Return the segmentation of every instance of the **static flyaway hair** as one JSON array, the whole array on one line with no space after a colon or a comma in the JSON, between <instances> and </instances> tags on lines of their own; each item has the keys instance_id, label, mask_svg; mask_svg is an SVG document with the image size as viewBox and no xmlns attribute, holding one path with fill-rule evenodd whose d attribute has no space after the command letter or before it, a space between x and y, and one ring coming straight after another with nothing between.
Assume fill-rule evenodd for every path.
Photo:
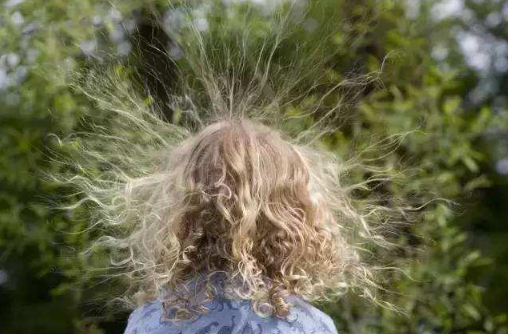
<instances>
[{"instance_id":1,"label":"static flyaway hair","mask_svg":"<svg viewBox=\"0 0 508 334\"><path fill-rule=\"evenodd\" d=\"M355 91L377 79L377 73L329 84L320 98L306 99L300 114L282 112L303 101L306 94L302 87L316 88L322 74L318 64L283 63L276 55L288 31L285 19L270 22L264 36L249 36L246 31L204 32L188 27L186 38L180 45L184 65L178 66L180 81L170 93L172 118L168 120L167 113L128 82L118 69L104 72L88 71L75 82L75 87L93 101L95 121L85 124L88 130L60 140L70 148L71 158L67 160L69 174L54 178L77 189L80 200L67 208L74 209L86 204L91 228L101 233L89 250L104 247L110 250L112 270L127 278L126 299L162 299L167 309L177 310L175 318L186 318L201 306L189 303L191 295L182 293L167 299L165 292L173 291L203 274L224 273L227 282L242 282L241 289L233 289L236 295L251 300L258 312L263 304L269 312L280 317L286 317L290 306L285 297L294 293L311 302L340 296L351 289L368 299L376 301L376 267L369 263L372 247L390 245L385 237L394 212L400 212L381 201L356 200L352 193L358 190L365 191L390 179L389 172L362 163L361 155L344 158L322 146L318 139L337 130L341 111L347 104L340 96L331 106L328 101L331 95L355 97ZM355 169L368 171L368 178L356 183L347 178ZM294 56L317 58L313 49L302 46L301 50L311 53ZM381 145L392 148L398 140L391 138ZM202 291L212 291L206 279Z\"/></svg>"}]
</instances>

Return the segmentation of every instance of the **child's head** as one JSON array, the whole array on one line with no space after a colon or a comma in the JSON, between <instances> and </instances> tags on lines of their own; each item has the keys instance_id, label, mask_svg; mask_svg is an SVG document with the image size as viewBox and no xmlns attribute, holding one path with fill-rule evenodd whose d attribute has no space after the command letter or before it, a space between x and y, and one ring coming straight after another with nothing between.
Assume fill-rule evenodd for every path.
<instances>
[{"instance_id":1,"label":"child's head","mask_svg":"<svg viewBox=\"0 0 508 334\"><path fill-rule=\"evenodd\" d=\"M192 280L201 273L225 272L229 278L242 281L248 289L242 289L242 297L270 306L276 315L283 316L289 311L284 296L295 293L309 300L322 298L328 289L338 293L357 281L370 279L370 269L360 261L355 247L347 238L352 220L361 219L351 206L345 193L339 184L339 163L331 155L293 144L276 131L259 123L240 118L217 121L205 127L173 148L169 161L154 174L131 180L125 187L126 203L137 203L145 212L137 212L137 218L132 225L132 234L125 239L132 253L129 264L141 283L142 289L153 296L162 288L174 288L179 284Z\"/></svg>"},{"instance_id":2,"label":"child's head","mask_svg":"<svg viewBox=\"0 0 508 334\"><path fill-rule=\"evenodd\" d=\"M283 313L286 307L280 297L286 293L298 292L309 293L315 288L340 272L342 266L340 236L326 203L319 201L320 196L313 189L310 165L321 163L309 159L301 149L289 143L273 130L245 119L234 119L211 124L179 147L170 168L174 171L171 190L167 195L177 198L170 210L177 213L166 223L171 225L179 244L179 259L175 270L182 274L193 276L202 269L210 271L220 270L240 277L247 282L252 290L256 290L265 278L271 279L272 285L267 291L275 305L278 314Z\"/></svg>"}]
</instances>

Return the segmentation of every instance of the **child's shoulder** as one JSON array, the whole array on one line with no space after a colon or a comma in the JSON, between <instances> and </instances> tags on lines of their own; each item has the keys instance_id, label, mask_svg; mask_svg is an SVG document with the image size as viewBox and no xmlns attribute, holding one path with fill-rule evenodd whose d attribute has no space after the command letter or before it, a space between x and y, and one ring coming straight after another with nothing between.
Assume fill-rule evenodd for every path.
<instances>
[{"instance_id":1,"label":"child's shoulder","mask_svg":"<svg viewBox=\"0 0 508 334\"><path fill-rule=\"evenodd\" d=\"M288 318L290 323L297 323L306 328L315 329L314 333L332 334L336 334L337 332L335 325L331 317L319 309L308 302L296 296L291 296L290 300L293 306L290 311L290 315Z\"/></svg>"}]
</instances>

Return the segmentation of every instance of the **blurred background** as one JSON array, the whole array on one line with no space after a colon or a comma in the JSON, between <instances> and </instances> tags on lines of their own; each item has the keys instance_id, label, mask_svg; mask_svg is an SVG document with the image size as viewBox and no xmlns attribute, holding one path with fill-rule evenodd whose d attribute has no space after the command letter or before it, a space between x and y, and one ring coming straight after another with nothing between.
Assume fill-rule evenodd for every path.
<instances>
[{"instance_id":1,"label":"blurred background","mask_svg":"<svg viewBox=\"0 0 508 334\"><path fill-rule=\"evenodd\" d=\"M395 196L414 196L420 184L430 190L434 196L448 198L460 204L452 207L440 204L427 207L422 220L412 225L399 239L406 253L397 262L412 278L402 275L393 278L391 289L398 293L385 297L408 312L404 315L373 306L364 307L352 297L321 306L334 318L340 333L508 333L508 0L293 0L292 8L308 14L298 24L301 32L284 41L276 56L280 64L291 58L296 46L321 27L332 27L332 34L320 41L321 54L330 53L322 69L329 80L340 80L350 73L363 74L383 68L380 81L361 90L344 118L341 131L324 139L323 144L340 153L352 141L374 135L380 138L417 129L421 132L406 137L386 165L396 160L418 171L406 190L386 190ZM111 287L92 283L83 272L84 260L71 254L86 247L91 237L89 233L75 233L83 230L87 222L75 221L72 216L47 205L63 191L58 186L42 180L45 174L57 172L60 166L48 160L48 152L57 149L50 133L64 136L80 129L86 116L95 113L93 104L68 84L67 76L96 64L114 64L116 71L135 71L137 81L170 116L173 111L166 103L176 76L175 65L186 57L168 33L189 21L202 32L212 31L216 23L235 25L235 15L247 15L253 34L262 33L263 24L278 7L288 5L286 0L255 0L187 1L194 8L191 16L181 16L178 1L158 0L0 0L0 333L123 333L127 312L109 313L98 301ZM297 103L285 112L298 113L305 108ZM315 89L310 99L325 93Z\"/></svg>"}]
</instances>

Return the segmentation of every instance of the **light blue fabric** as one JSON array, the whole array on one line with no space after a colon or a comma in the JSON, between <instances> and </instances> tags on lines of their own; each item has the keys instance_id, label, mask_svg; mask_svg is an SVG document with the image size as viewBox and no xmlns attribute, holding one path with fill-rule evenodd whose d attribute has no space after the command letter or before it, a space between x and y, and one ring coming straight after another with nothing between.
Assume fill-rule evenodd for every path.
<instances>
[{"instance_id":1,"label":"light blue fabric","mask_svg":"<svg viewBox=\"0 0 508 334\"><path fill-rule=\"evenodd\" d=\"M220 294L206 304L210 311L204 314L199 315L191 321L170 322L164 319L164 311L162 302L158 301L147 303L137 309L130 315L125 334L338 334L335 326L330 317L297 296L290 296L288 300L293 305L290 309L290 314L287 320L272 317L262 318L253 311L249 300L237 300L227 299Z\"/></svg>"}]
</instances>

